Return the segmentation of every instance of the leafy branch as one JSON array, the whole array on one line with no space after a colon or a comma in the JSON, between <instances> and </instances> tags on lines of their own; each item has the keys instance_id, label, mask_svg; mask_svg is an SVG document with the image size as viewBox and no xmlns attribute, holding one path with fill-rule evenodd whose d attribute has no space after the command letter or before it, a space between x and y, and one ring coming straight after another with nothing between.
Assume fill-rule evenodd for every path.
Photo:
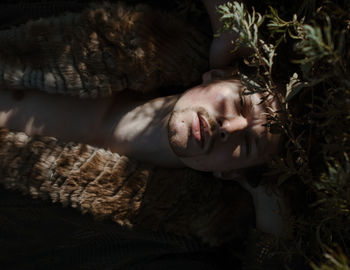
<instances>
[{"instance_id":1,"label":"leafy branch","mask_svg":"<svg viewBox=\"0 0 350 270\"><path fill-rule=\"evenodd\" d=\"M294 15L290 16L291 20L284 20L278 13L291 7L279 8L279 2L273 7L269 7L263 16L253 8L250 12L241 3L233 2L220 6L218 10L222 14L223 30L235 31L239 38L233 41L236 51L240 46L250 48L251 56L245 59L245 63L256 70L253 75L240 74L241 82L247 89L247 94L265 92L278 100L280 111L272 112L267 116L271 132L273 126L286 138L282 156L272 161L270 165L269 180L275 178L277 184L286 186L292 194L293 189L297 199L306 189L309 203L302 208L313 211L305 215L296 212L294 228L296 232L295 250L304 256L318 260L318 264L312 264L313 270L326 270L331 269L348 270L349 266L345 254L350 253L350 248L347 244L350 240L350 165L348 156L350 151L350 73L348 69L350 61L350 5L340 6L338 1L330 0L306 1L307 17L298 18L297 14L300 7L296 6ZM294 66L296 70L276 70L291 75L282 86L275 81L276 64L282 59L276 53L281 46L289 47L294 54L288 59ZM344 254L327 249L326 257L323 257L324 245L330 246L335 243L342 247ZM301 184L304 190L296 190L295 184ZM261 34L268 32L268 39Z\"/></svg>"}]
</instances>

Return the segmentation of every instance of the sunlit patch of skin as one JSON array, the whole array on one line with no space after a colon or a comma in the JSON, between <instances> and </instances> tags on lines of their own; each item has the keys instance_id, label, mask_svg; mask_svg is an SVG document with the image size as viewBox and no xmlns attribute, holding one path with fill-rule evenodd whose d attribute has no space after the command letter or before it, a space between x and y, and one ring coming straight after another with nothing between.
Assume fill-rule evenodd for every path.
<instances>
[{"instance_id":1,"label":"sunlit patch of skin","mask_svg":"<svg viewBox=\"0 0 350 270\"><path fill-rule=\"evenodd\" d=\"M27 134L39 134L43 133L44 127L44 125L36 125L35 123L35 119L34 117L30 117L25 124L24 131Z\"/></svg>"},{"instance_id":2,"label":"sunlit patch of skin","mask_svg":"<svg viewBox=\"0 0 350 270\"><path fill-rule=\"evenodd\" d=\"M261 102L264 97L261 93L245 95L244 90L239 81L235 80L229 80L227 81L217 81L199 86L192 89L183 94L175 105L173 114L170 118L168 130L169 142L173 150L187 166L191 167L198 170L209 171L221 170L226 171L232 169L244 168L262 163L269 159L274 152L279 140L278 136L274 136L269 133L265 125L267 121L266 115L270 101ZM203 136L198 134L198 115L203 115L210 127L210 133L202 141ZM204 145L207 147L200 147Z\"/></svg>"},{"instance_id":3,"label":"sunlit patch of skin","mask_svg":"<svg viewBox=\"0 0 350 270\"><path fill-rule=\"evenodd\" d=\"M15 113L16 109L9 109L11 110L4 111L0 111L0 126L6 126L7 122L8 122L10 117Z\"/></svg>"}]
</instances>

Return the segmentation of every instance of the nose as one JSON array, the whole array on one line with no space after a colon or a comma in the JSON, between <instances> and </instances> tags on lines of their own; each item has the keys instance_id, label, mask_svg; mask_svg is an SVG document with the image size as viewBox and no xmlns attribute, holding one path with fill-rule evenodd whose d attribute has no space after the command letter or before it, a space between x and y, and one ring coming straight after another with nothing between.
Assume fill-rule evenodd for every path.
<instances>
[{"instance_id":1,"label":"nose","mask_svg":"<svg viewBox=\"0 0 350 270\"><path fill-rule=\"evenodd\" d=\"M238 116L218 121L219 125L219 134L222 140L227 140L231 134L233 134L237 132L245 130L249 125L248 121L245 117L241 116Z\"/></svg>"}]
</instances>

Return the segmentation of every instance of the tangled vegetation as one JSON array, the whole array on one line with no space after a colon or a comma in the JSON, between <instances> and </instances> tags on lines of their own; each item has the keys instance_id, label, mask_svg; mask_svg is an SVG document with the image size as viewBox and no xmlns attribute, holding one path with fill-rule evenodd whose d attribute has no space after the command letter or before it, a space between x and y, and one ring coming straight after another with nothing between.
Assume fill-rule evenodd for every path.
<instances>
[{"instance_id":1,"label":"tangled vegetation","mask_svg":"<svg viewBox=\"0 0 350 270\"><path fill-rule=\"evenodd\" d=\"M232 45L250 47L253 54L244 61L255 76L241 72L241 78L248 91L266 91L272 94L277 92L281 107L279 114L270 113L270 125L271 131L284 134L283 152L280 158L272 161L264 180L280 187L289 195L292 209L291 228L294 238L281 248L287 261L295 254L304 256L313 270L350 270L350 119L350 73L349 69L350 57L350 0L266 0L264 1L243 1L246 5L237 2L227 3L219 8L225 28L239 32L240 38ZM205 12L197 7L199 1L186 0L182 1L178 0L172 1L128 0L129 3L140 2L151 4L159 2L162 7L171 4L179 9L184 16L197 19ZM26 1L41 4L49 1ZM71 3L90 2L77 0ZM206 23L204 28L210 28ZM253 4L256 9L250 8Z\"/></svg>"},{"instance_id":2,"label":"tangled vegetation","mask_svg":"<svg viewBox=\"0 0 350 270\"><path fill-rule=\"evenodd\" d=\"M336 269L341 270L349 269L350 239L350 164L349 158L350 142L350 73L349 69L350 57L350 1L323 0L317 1L309 0L287 4L282 1L269 1L270 5L256 10L247 8L239 2L228 3L219 7L225 29L233 30L239 33L239 39L233 43L236 47L243 46L251 48L252 55L245 60L245 64L255 69L254 76L247 76L242 72L240 77L249 91L266 91L273 93L278 90L281 107L279 114L270 114L270 131L283 133L285 138L282 157L271 162L270 166L271 170L265 176L265 181L273 182L284 190L289 196L293 213L291 222L294 238L289 245L282 248L286 260L296 254L304 256L314 270Z\"/></svg>"}]
</instances>

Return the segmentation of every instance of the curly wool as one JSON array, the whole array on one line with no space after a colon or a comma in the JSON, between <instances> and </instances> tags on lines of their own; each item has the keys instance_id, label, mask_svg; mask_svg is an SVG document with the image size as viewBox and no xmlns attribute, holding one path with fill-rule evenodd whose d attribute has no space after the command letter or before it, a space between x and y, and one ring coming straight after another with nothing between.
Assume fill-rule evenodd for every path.
<instances>
[{"instance_id":1,"label":"curly wool","mask_svg":"<svg viewBox=\"0 0 350 270\"><path fill-rule=\"evenodd\" d=\"M7 188L18 190L35 198L46 199L79 209L83 213L89 213L98 218L109 218L120 225L132 228L143 228L153 230L170 232L190 237L196 237L212 245L219 245L227 241L243 237L247 234L254 221L254 210L250 195L236 184L229 183L225 184L208 176L190 169L164 169L141 163L123 156L87 145L75 143L63 143L51 137L29 137L23 133L13 133L0 128L0 183Z\"/></svg>"},{"instance_id":2,"label":"curly wool","mask_svg":"<svg viewBox=\"0 0 350 270\"><path fill-rule=\"evenodd\" d=\"M223 183L199 172L188 169L165 169L143 164L129 158L90 146L76 143L64 143L50 137L29 137L22 133L13 133L0 128L0 183L10 189L16 189L35 198L46 199L76 208L83 213L89 213L98 218L108 218L125 227L165 231L185 236L198 238L212 245L219 245L230 240L244 237L253 223L254 211L250 195L233 183ZM199 79L201 72L207 68L207 41L201 35L170 15L151 10L143 6L128 8L120 4L97 4L79 14L72 14L31 22L13 29L0 32L0 86L10 89L38 89L44 91L92 98L110 96L112 92L126 90L149 91L161 86L188 85Z\"/></svg>"},{"instance_id":3,"label":"curly wool","mask_svg":"<svg viewBox=\"0 0 350 270\"><path fill-rule=\"evenodd\" d=\"M0 87L11 89L37 89L51 93L58 93L91 98L110 96L113 92L128 89L139 91L151 91L160 87L177 86L187 87L199 79L202 72L208 68L208 63L207 59L209 40L192 28L172 15L152 9L144 5L139 5L135 7L128 7L120 3L115 4L105 3L103 4L94 4L80 13L70 13L57 17L47 18L29 22L21 26L0 32Z\"/></svg>"}]
</instances>

